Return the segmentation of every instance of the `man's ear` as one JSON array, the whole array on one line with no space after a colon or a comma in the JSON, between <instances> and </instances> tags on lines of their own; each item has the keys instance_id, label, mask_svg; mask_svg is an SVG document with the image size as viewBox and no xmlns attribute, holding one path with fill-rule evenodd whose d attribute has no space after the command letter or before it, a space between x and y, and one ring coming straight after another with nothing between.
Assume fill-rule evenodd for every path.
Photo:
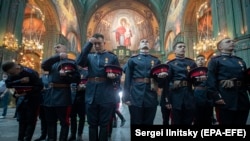
<instances>
[{"instance_id":1,"label":"man's ear","mask_svg":"<svg viewBox=\"0 0 250 141\"><path fill-rule=\"evenodd\" d=\"M218 50L222 50L222 48L220 44L218 47Z\"/></svg>"}]
</instances>

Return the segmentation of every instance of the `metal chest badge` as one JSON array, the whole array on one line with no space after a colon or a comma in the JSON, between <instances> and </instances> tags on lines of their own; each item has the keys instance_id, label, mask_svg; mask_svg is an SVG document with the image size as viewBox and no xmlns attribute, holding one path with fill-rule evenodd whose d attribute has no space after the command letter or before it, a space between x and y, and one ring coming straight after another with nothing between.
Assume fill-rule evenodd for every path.
<instances>
[{"instance_id":1,"label":"metal chest badge","mask_svg":"<svg viewBox=\"0 0 250 141\"><path fill-rule=\"evenodd\" d=\"M151 67L153 67L155 63L153 59L151 62Z\"/></svg>"},{"instance_id":2,"label":"metal chest badge","mask_svg":"<svg viewBox=\"0 0 250 141\"><path fill-rule=\"evenodd\" d=\"M187 71L190 72L190 66L187 66Z\"/></svg>"},{"instance_id":3,"label":"metal chest badge","mask_svg":"<svg viewBox=\"0 0 250 141\"><path fill-rule=\"evenodd\" d=\"M242 69L242 71L244 71L244 67L242 62L240 61L238 62Z\"/></svg>"},{"instance_id":4,"label":"metal chest badge","mask_svg":"<svg viewBox=\"0 0 250 141\"><path fill-rule=\"evenodd\" d=\"M108 58L105 58L105 64L108 64Z\"/></svg>"}]
</instances>

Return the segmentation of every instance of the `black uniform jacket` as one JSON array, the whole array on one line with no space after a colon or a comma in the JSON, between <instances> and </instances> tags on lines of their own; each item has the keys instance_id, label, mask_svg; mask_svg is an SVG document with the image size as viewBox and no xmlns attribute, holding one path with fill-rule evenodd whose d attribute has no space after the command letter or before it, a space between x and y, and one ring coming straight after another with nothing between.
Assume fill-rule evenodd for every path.
<instances>
[{"instance_id":1,"label":"black uniform jacket","mask_svg":"<svg viewBox=\"0 0 250 141\"><path fill-rule=\"evenodd\" d=\"M221 105L221 108L223 108L231 110L249 110L250 104L248 95L247 90L246 81L244 75L246 69L246 65L243 59L235 56L224 54L226 55L221 55L213 57L210 61L208 65L208 73L207 86L209 95L211 95L215 101L222 99L224 100L226 104L225 105ZM220 82L223 80L231 80L229 79L233 79L234 83L235 86L231 88L223 88Z\"/></svg>"},{"instance_id":2,"label":"black uniform jacket","mask_svg":"<svg viewBox=\"0 0 250 141\"><path fill-rule=\"evenodd\" d=\"M125 72L124 94L124 101L130 101L132 105L140 107L153 107L159 104L158 103L157 93L155 90L151 90L151 82L147 83L141 82L136 81L136 79L142 79L146 78L149 79L153 79L150 75L151 68L161 63L159 59L156 57L149 54L137 54L139 55L132 56L128 61L124 70ZM157 81L156 79L153 81Z\"/></svg>"},{"instance_id":3,"label":"black uniform jacket","mask_svg":"<svg viewBox=\"0 0 250 141\"><path fill-rule=\"evenodd\" d=\"M182 108L189 109L194 109L195 107L194 97L191 83L188 77L188 75L189 71L197 67L196 63L192 59L188 58L176 58L166 63L169 65L169 69L168 74L169 74L167 83L168 83L166 87L170 90L169 91L165 91L166 99L165 99L167 103L171 103L173 108L181 110ZM175 80L180 81L184 82L181 84L185 84L186 83L188 85L184 85L178 88L174 88L173 86Z\"/></svg>"},{"instance_id":4,"label":"black uniform jacket","mask_svg":"<svg viewBox=\"0 0 250 141\"><path fill-rule=\"evenodd\" d=\"M94 79L95 77L104 78L107 80L103 81L90 81L88 80L86 85L85 100L88 104L90 104L94 102L98 104L112 103L116 103L115 94L116 96L116 91L114 85L113 85L115 81L119 81L120 77L121 76L117 76L117 78L113 80L108 78L107 79L107 74L104 67L109 64L111 65L115 65L120 66L117 56L111 52L107 51L105 51L101 53L94 53L90 52L91 49L93 44L91 42L87 42L82 49L82 50L76 61L79 66L84 67L88 67L88 79Z\"/></svg>"},{"instance_id":5,"label":"black uniform jacket","mask_svg":"<svg viewBox=\"0 0 250 141\"><path fill-rule=\"evenodd\" d=\"M66 59L60 59L60 55L56 55L49 58L42 63L42 69L46 71L49 71L48 79L49 85L53 83L54 84L62 84L69 85L72 83L79 83L80 79L80 74L77 68L77 66L74 60ZM44 98L44 105L50 107L64 106L68 106L72 104L71 99L71 90L69 86L67 87L50 87ZM75 69L76 70L70 73L65 76L60 76L60 74L59 72L62 65L63 64L64 64L67 63L73 65Z\"/></svg>"}]
</instances>

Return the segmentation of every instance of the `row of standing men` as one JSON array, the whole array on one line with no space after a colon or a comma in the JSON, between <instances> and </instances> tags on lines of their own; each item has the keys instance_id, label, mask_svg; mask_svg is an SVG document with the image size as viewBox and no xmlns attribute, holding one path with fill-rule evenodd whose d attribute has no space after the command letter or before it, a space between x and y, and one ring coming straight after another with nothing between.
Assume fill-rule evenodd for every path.
<instances>
[{"instance_id":1,"label":"row of standing men","mask_svg":"<svg viewBox=\"0 0 250 141\"><path fill-rule=\"evenodd\" d=\"M42 90L42 106L44 110L47 128L47 141L57 141L57 121L60 121L61 128L59 138L60 141L66 141L68 136L70 121L73 122L72 117L70 119L70 114L74 113L75 100L79 100L82 105L82 101L87 108L87 117L89 125L89 140L105 140L108 138L111 131L109 126L111 118L116 110L117 102L117 94L119 90L120 77L117 74L111 73L106 74L102 65L113 64L120 66L117 57L112 53L104 51L103 47L98 49L100 51L95 53L106 56L104 64L102 58L98 58L98 63L95 63L93 66L84 64L76 63L76 61L67 58L67 46L60 44L58 44L54 47L56 55L53 56L45 60L41 65L42 69L49 73L41 77L48 82L43 83L37 72L29 68L13 62L5 62L2 66L3 71L8 75L8 79L5 81L7 88L15 88L16 92L14 95L17 99L17 119L19 123L18 140L22 141L23 140L27 141L31 140L35 129L36 121L38 112L38 108L40 105L40 91ZM88 83L82 86L90 88L84 92L84 99L86 96L86 106L82 98L78 99L76 91L80 83L80 73L79 68L83 68L87 66L89 68L88 79ZM95 43L92 42L90 47L86 47L85 51L85 55L82 59L87 62L92 61L93 53L90 53L90 49ZM103 41L98 43L99 45L103 45L104 37L100 34L96 34L91 40L99 39ZM104 93L102 92L111 94L104 97L98 96L99 95ZM77 109L82 113L84 113L85 108ZM82 134L83 127L80 133L78 129L78 135ZM122 119L122 126L125 122L125 119ZM44 84L49 84L44 88L43 90ZM93 85L97 89L93 91ZM81 123L84 123L84 118ZM71 129L71 135L72 133L72 127Z\"/></svg>"},{"instance_id":2,"label":"row of standing men","mask_svg":"<svg viewBox=\"0 0 250 141\"><path fill-rule=\"evenodd\" d=\"M149 54L149 44L146 39L142 39L139 44L139 54L132 56L123 68L125 75L125 80L123 90L123 102L129 106L130 117L131 125L153 125L158 103L157 96L157 86L163 89L161 101L163 120L165 125L169 124L169 117L171 117L171 124L175 125L208 124L212 124L211 119L212 108L215 104L218 110L217 117L220 124L227 124L231 125L236 124L245 125L249 111L249 100L247 82L245 75L247 69L244 60L233 55L234 43L230 38L225 38L218 43L218 49L222 54L211 59L207 69L197 69L199 73L189 73L198 67L194 60L185 57L185 51L186 47L183 42L177 42L173 47L176 57L167 63L167 71L160 71L156 75L152 75L152 69L156 66L160 66L161 62L158 58ZM110 72L106 72L106 66L111 65L120 66L117 56L110 52L104 50L104 35L97 33L85 44L76 60L71 60L67 58L67 50L65 46L61 44L55 46L56 55L44 60L41 66L44 71L48 71L48 82L49 86L44 95L44 103L47 126L48 126L48 141L57 141L56 123L59 118L61 126L59 141L67 140L69 129L69 116L71 112L72 101L75 97L72 88L72 84L80 84L80 79L79 66L88 68L88 76L85 93L85 99L87 119L89 126L89 141L108 141L108 126L114 110L116 106L116 101L117 89L120 84L120 80L122 73ZM20 140L31 140L34 131L35 111L35 105L40 102L30 99L36 99L37 95L33 94L41 90L43 86L36 71L11 63L4 63L2 69L10 76L6 81L7 87L14 87L17 89L24 86L33 86L29 89L16 94L22 106L30 110L20 112L19 129ZM204 55L199 57L204 59Z\"/></svg>"},{"instance_id":3,"label":"row of standing men","mask_svg":"<svg viewBox=\"0 0 250 141\"><path fill-rule=\"evenodd\" d=\"M216 118L220 125L245 125L247 122L250 107L249 88L250 79L249 78L250 72L247 68L245 62L242 58L238 57L233 54L235 44L233 40L229 38L224 38L217 44L217 48L221 55L213 56L208 63L208 67L205 67L205 56L201 55L197 56L197 62L189 58L185 57L185 52L186 46L184 42L178 42L173 45L173 48L176 58L167 62L166 65L162 66L157 58L148 54L149 45L146 45L147 41L141 40L140 47L140 54L131 57L126 64L124 91L124 102L129 106L131 121L131 125L152 125L156 113L157 99L156 88L151 86L156 80L158 83L158 87L162 88L161 101L161 107L164 125L169 125L171 119L171 125L212 125L214 119L213 110L215 106ZM156 76L152 78L152 70L158 71ZM159 71L160 70L168 70L166 71Z\"/></svg>"}]
</instances>

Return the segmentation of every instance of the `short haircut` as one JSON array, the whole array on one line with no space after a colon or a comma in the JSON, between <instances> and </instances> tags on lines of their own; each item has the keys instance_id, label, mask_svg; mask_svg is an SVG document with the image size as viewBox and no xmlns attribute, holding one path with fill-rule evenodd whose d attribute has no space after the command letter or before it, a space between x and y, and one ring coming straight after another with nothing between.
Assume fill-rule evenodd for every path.
<instances>
[{"instance_id":1,"label":"short haircut","mask_svg":"<svg viewBox=\"0 0 250 141\"><path fill-rule=\"evenodd\" d=\"M102 38L104 41L104 35L99 33L95 33L92 37L97 38Z\"/></svg>"},{"instance_id":2,"label":"short haircut","mask_svg":"<svg viewBox=\"0 0 250 141\"><path fill-rule=\"evenodd\" d=\"M200 54L195 58L201 57L205 58L205 56L201 54Z\"/></svg>"},{"instance_id":3,"label":"short haircut","mask_svg":"<svg viewBox=\"0 0 250 141\"><path fill-rule=\"evenodd\" d=\"M17 64L11 61L7 61L9 62L5 62L2 66L2 70L5 72L6 72L11 69Z\"/></svg>"},{"instance_id":4,"label":"short haircut","mask_svg":"<svg viewBox=\"0 0 250 141\"><path fill-rule=\"evenodd\" d=\"M61 43L57 43L53 46L55 47L59 45L65 45Z\"/></svg>"},{"instance_id":5,"label":"short haircut","mask_svg":"<svg viewBox=\"0 0 250 141\"><path fill-rule=\"evenodd\" d=\"M54 49L56 46L60 46L59 45L64 47L67 52L69 49L64 43L58 43L54 45Z\"/></svg>"},{"instance_id":6,"label":"short haircut","mask_svg":"<svg viewBox=\"0 0 250 141\"><path fill-rule=\"evenodd\" d=\"M228 37L226 37L222 39L216 44L216 46L219 51L219 48L221 44L222 41L226 39L232 39Z\"/></svg>"},{"instance_id":7,"label":"short haircut","mask_svg":"<svg viewBox=\"0 0 250 141\"><path fill-rule=\"evenodd\" d=\"M180 41L176 42L173 46L173 50L175 50L177 45L180 44L186 44L184 42Z\"/></svg>"}]
</instances>

